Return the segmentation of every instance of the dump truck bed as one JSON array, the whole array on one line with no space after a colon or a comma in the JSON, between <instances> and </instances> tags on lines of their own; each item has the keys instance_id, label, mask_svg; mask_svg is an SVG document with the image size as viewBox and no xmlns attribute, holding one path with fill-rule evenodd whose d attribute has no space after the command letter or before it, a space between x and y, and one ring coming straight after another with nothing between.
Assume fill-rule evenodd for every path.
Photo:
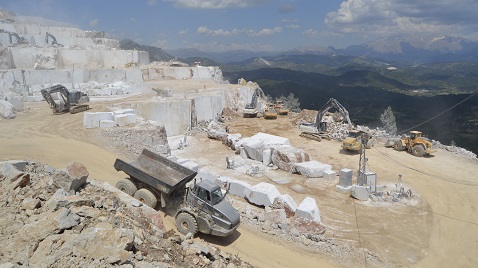
<instances>
[{"instance_id":1,"label":"dump truck bed","mask_svg":"<svg viewBox=\"0 0 478 268\"><path fill-rule=\"evenodd\" d=\"M129 163L119 159L116 159L114 166L116 170L125 172L127 174L131 177L143 182L148 185L168 195L170 195L176 190L182 187L196 176L197 173L162 156L154 153L146 149L144 149L136 161Z\"/></svg>"}]
</instances>

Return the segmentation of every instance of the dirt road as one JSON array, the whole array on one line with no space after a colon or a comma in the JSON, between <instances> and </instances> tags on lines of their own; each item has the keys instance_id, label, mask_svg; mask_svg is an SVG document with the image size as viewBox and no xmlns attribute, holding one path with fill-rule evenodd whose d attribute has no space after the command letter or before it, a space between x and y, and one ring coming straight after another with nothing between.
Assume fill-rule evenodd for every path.
<instances>
[{"instance_id":1,"label":"dirt road","mask_svg":"<svg viewBox=\"0 0 478 268\"><path fill-rule=\"evenodd\" d=\"M359 202L334 191L334 184L322 183L317 179L306 179L300 176L277 172L267 176L251 177L224 168L222 164L226 156L234 155L232 151L217 141L207 139L204 134L189 137L190 145L178 154L195 161L202 167L207 167L228 176L241 178L252 183L263 181L274 183L281 193L290 193L298 203L307 196L314 196L321 211L322 220L327 229L326 236L360 248L364 248L386 260L386 264L392 266L441 267L475 267L478 263L478 196L476 192L478 188L478 164L476 160L472 160L440 150L434 157L420 158L379 146L367 151L370 168L378 174L379 184L395 183L399 173L403 175L404 181L422 198L418 206L407 206L400 204L378 207L366 202ZM81 162L88 168L91 177L113 183L124 175L115 171L112 164L117 155L109 151L108 146L96 138L95 129L84 129L82 125L83 114L52 115L46 103L26 103L28 111L19 115L14 120L0 120L0 159L26 159L41 162L60 169L74 161ZM227 242L207 238L227 251L261 267L312 267L340 265L327 256L317 256L261 233L240 227L238 236ZM292 145L308 151L314 160L333 165L334 170L345 168L356 170L358 166L358 155L340 151L340 143L333 141L316 142L299 137L298 129L290 125L290 117L276 120L252 119L239 118L227 123L231 130L248 137L260 131L289 138ZM105 102L92 105L94 111L106 111ZM166 226L172 229L173 223L171 217L165 217ZM366 264L360 259L354 267L362 267ZM275 183L278 178L286 178L287 183ZM126 102L127 99L115 102Z\"/></svg>"}]
</instances>

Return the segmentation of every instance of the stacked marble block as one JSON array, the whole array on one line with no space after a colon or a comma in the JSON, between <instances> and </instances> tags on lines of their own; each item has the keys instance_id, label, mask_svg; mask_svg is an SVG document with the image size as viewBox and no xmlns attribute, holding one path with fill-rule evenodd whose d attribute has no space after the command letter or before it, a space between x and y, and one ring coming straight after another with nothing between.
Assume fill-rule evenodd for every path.
<instances>
[{"instance_id":1,"label":"stacked marble block","mask_svg":"<svg viewBox=\"0 0 478 268\"><path fill-rule=\"evenodd\" d=\"M86 128L109 128L117 126L121 127L127 125L136 123L136 113L134 109L122 109L112 112L84 112L83 125Z\"/></svg>"}]
</instances>

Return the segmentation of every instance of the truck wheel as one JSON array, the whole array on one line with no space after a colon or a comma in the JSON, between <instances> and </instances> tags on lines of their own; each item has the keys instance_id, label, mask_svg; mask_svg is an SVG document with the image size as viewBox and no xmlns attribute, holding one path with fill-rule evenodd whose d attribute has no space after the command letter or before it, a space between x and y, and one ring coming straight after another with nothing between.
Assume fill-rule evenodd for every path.
<instances>
[{"instance_id":1,"label":"truck wheel","mask_svg":"<svg viewBox=\"0 0 478 268\"><path fill-rule=\"evenodd\" d=\"M134 194L134 197L145 204L150 207L155 208L157 204L157 199L155 195L150 191L147 189L143 188L139 190Z\"/></svg>"},{"instance_id":2,"label":"truck wheel","mask_svg":"<svg viewBox=\"0 0 478 268\"><path fill-rule=\"evenodd\" d=\"M132 196L136 193L137 189L137 188L133 182L128 179L121 179L115 184L116 188L122 191L131 196Z\"/></svg>"},{"instance_id":3,"label":"truck wheel","mask_svg":"<svg viewBox=\"0 0 478 268\"><path fill-rule=\"evenodd\" d=\"M194 236L197 232L198 230L196 219L190 214L186 212L181 212L176 218L176 224L178 231L185 235L191 232Z\"/></svg>"},{"instance_id":4,"label":"truck wheel","mask_svg":"<svg viewBox=\"0 0 478 268\"><path fill-rule=\"evenodd\" d=\"M404 148L400 140L396 141L394 143L394 149L398 151L402 151Z\"/></svg>"},{"instance_id":5,"label":"truck wheel","mask_svg":"<svg viewBox=\"0 0 478 268\"><path fill-rule=\"evenodd\" d=\"M412 153L415 157L416 156L420 157L424 155L424 149L422 145L415 145L412 150Z\"/></svg>"}]
</instances>

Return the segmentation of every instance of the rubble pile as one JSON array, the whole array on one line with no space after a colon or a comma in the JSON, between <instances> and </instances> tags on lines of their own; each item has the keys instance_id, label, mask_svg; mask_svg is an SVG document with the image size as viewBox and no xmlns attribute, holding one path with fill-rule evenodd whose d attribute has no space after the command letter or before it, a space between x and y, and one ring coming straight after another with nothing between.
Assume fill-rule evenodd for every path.
<instances>
[{"instance_id":1,"label":"rubble pile","mask_svg":"<svg viewBox=\"0 0 478 268\"><path fill-rule=\"evenodd\" d=\"M88 172L84 166L76 162L62 170L56 170L46 165L21 161L0 162L0 184L2 189L0 196L0 267L111 267L115 266L130 267L189 267L193 266L224 267L253 267L237 257L226 253L200 239L175 235L173 230L165 231L160 215L153 209L143 205L136 200L106 183L88 179Z\"/></svg>"},{"instance_id":2,"label":"rubble pile","mask_svg":"<svg viewBox=\"0 0 478 268\"><path fill-rule=\"evenodd\" d=\"M103 140L107 136L109 140L108 145L110 150L126 159L132 160L137 158L139 156L143 149L147 149L158 154L169 155L171 151L164 126L153 121L148 121L139 117L136 126L130 127L102 128L100 132L95 132L99 140Z\"/></svg>"},{"instance_id":3,"label":"rubble pile","mask_svg":"<svg viewBox=\"0 0 478 268\"><path fill-rule=\"evenodd\" d=\"M350 245L343 241L333 239L325 234L325 228L322 224L310 219L296 216L288 210L284 208L284 204L280 202L278 197L271 206L264 209L250 205L240 201L235 200L235 206L239 211L241 215L241 224L258 231L274 236L274 237L284 239L295 244L295 248L302 246L308 250L313 250L321 254L330 256L343 265L348 266L352 266L356 265L355 260L363 258L363 254L362 250ZM383 265L384 261L376 254L369 252L367 259L368 263L373 263L377 266Z\"/></svg>"},{"instance_id":4,"label":"rubble pile","mask_svg":"<svg viewBox=\"0 0 478 268\"><path fill-rule=\"evenodd\" d=\"M477 155L474 153L463 148L459 147L453 145L449 146L441 144L439 141L432 140L433 147L439 149L443 149L453 153L462 155L466 156L470 158L477 159Z\"/></svg>"}]
</instances>

